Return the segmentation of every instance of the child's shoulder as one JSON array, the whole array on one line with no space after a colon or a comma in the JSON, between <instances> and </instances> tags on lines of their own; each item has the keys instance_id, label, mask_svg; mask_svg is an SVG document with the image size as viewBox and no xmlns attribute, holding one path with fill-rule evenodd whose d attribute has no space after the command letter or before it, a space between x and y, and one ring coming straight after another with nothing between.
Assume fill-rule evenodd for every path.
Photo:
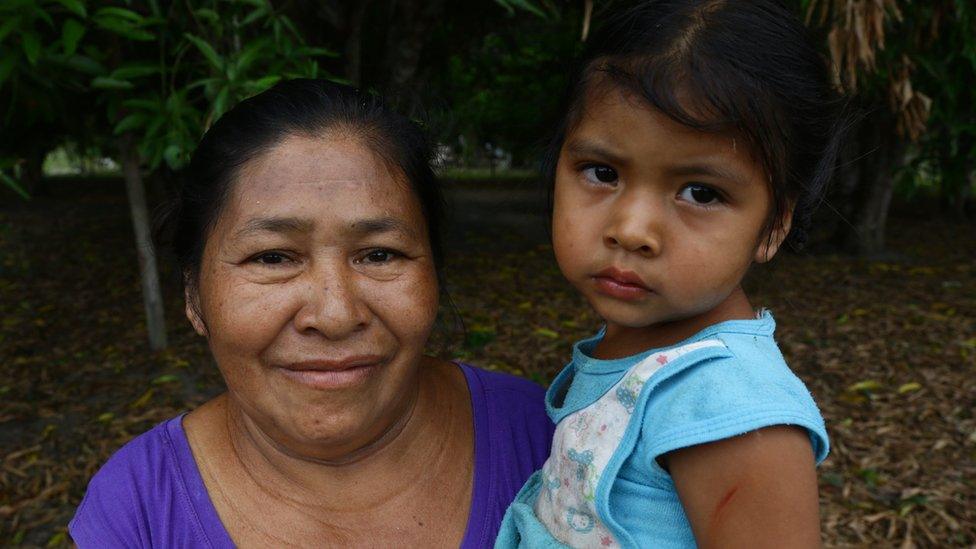
<instances>
[{"instance_id":1,"label":"child's shoulder","mask_svg":"<svg viewBox=\"0 0 976 549\"><path fill-rule=\"evenodd\" d=\"M765 427L785 424L803 427L809 432L818 461L826 457L828 444L822 417L808 389L787 365L773 338L775 324L770 314L764 311L756 320L727 322L705 330L697 340L703 342L713 342L713 352L699 354L697 361L692 354L689 362L669 375L667 371L649 393L644 415L643 431L650 445L659 447L652 453L659 455L680 448L727 438Z\"/></svg>"}]
</instances>

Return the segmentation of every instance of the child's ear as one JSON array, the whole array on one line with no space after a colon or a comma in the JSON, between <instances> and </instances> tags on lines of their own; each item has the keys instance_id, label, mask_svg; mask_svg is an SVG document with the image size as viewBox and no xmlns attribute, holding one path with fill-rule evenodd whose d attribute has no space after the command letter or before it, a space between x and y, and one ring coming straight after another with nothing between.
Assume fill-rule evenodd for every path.
<instances>
[{"instance_id":1,"label":"child's ear","mask_svg":"<svg viewBox=\"0 0 976 549\"><path fill-rule=\"evenodd\" d=\"M790 231L793 217L793 204L788 204L779 221L775 226L771 233L767 235L760 241L755 254L754 260L758 263L763 263L767 262L773 258L786 238Z\"/></svg>"},{"instance_id":2,"label":"child's ear","mask_svg":"<svg viewBox=\"0 0 976 549\"><path fill-rule=\"evenodd\" d=\"M185 301L185 315L199 336L208 337L208 330L200 312L199 301L197 292L194 286L190 284L186 284L184 293Z\"/></svg>"}]
</instances>

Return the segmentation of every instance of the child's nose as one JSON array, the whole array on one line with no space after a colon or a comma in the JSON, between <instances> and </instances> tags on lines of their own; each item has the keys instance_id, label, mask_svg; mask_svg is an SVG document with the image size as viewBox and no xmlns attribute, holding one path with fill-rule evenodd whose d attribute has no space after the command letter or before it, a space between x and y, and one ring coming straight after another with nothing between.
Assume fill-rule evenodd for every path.
<instances>
[{"instance_id":1,"label":"child's nose","mask_svg":"<svg viewBox=\"0 0 976 549\"><path fill-rule=\"evenodd\" d=\"M646 207L628 207L620 210L609 225L604 235L604 244L611 248L620 248L629 252L636 253L652 258L661 252L661 232L657 220L661 217Z\"/></svg>"}]
</instances>

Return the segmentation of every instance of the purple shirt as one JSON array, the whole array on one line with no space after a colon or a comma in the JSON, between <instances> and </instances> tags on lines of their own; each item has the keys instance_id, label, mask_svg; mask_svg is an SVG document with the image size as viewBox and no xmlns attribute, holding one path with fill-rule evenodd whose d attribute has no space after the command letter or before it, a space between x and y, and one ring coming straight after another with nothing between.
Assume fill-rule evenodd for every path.
<instances>
[{"instance_id":1,"label":"purple shirt","mask_svg":"<svg viewBox=\"0 0 976 549\"><path fill-rule=\"evenodd\" d=\"M91 480L84 498L69 526L70 535L80 548L137 547L193 548L200 547L235 547L212 504L182 428L182 415L162 423L131 441L113 455ZM526 380L461 364L471 396L474 425L474 473L471 509L461 548L492 547L506 509L526 480L548 458L553 428L544 408L544 389Z\"/></svg>"}]
</instances>

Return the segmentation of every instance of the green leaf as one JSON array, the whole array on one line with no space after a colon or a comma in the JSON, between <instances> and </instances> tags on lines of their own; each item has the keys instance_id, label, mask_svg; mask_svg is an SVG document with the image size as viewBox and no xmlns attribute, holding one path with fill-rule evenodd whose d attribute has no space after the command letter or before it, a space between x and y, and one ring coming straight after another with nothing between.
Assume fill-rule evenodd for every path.
<instances>
[{"instance_id":1,"label":"green leaf","mask_svg":"<svg viewBox=\"0 0 976 549\"><path fill-rule=\"evenodd\" d=\"M51 536L48 541L45 547L51 548L60 546L64 544L67 540L67 533L64 531L60 531Z\"/></svg>"},{"instance_id":2,"label":"green leaf","mask_svg":"<svg viewBox=\"0 0 976 549\"><path fill-rule=\"evenodd\" d=\"M126 80L157 74L161 71L159 67L156 63L135 63L125 65L117 69L110 74L108 78Z\"/></svg>"},{"instance_id":3,"label":"green leaf","mask_svg":"<svg viewBox=\"0 0 976 549\"><path fill-rule=\"evenodd\" d=\"M240 73L245 73L251 65L264 51L270 43L268 39L260 39L253 42L243 49L237 57L234 64Z\"/></svg>"},{"instance_id":4,"label":"green leaf","mask_svg":"<svg viewBox=\"0 0 976 549\"><path fill-rule=\"evenodd\" d=\"M254 93L259 93L271 87L281 80L281 76L275 75L270 75L249 83L249 86Z\"/></svg>"},{"instance_id":5,"label":"green leaf","mask_svg":"<svg viewBox=\"0 0 976 549\"><path fill-rule=\"evenodd\" d=\"M85 33L85 27L75 19L67 19L62 28L62 44L64 52L68 55L73 55L77 48L77 44Z\"/></svg>"},{"instance_id":6,"label":"green leaf","mask_svg":"<svg viewBox=\"0 0 976 549\"><path fill-rule=\"evenodd\" d=\"M183 166L182 150L177 144L170 144L163 152L163 157L169 167L173 169L178 169Z\"/></svg>"},{"instance_id":7,"label":"green leaf","mask_svg":"<svg viewBox=\"0 0 976 549\"><path fill-rule=\"evenodd\" d=\"M92 80L91 84L92 88L108 90L128 90L134 88L134 86L131 82L105 77L97 77Z\"/></svg>"},{"instance_id":8,"label":"green leaf","mask_svg":"<svg viewBox=\"0 0 976 549\"><path fill-rule=\"evenodd\" d=\"M46 10L35 4L35 9L32 11L35 15L46 23L48 27L53 29L55 26L52 17L48 14Z\"/></svg>"},{"instance_id":9,"label":"green leaf","mask_svg":"<svg viewBox=\"0 0 976 549\"><path fill-rule=\"evenodd\" d=\"M165 113L157 113L150 121L145 132L146 138L155 137L162 128L166 124L167 120L165 117Z\"/></svg>"},{"instance_id":10,"label":"green leaf","mask_svg":"<svg viewBox=\"0 0 976 549\"><path fill-rule=\"evenodd\" d=\"M254 10L243 19L240 26L246 26L251 24L268 15L268 11L266 8L262 6Z\"/></svg>"},{"instance_id":11,"label":"green leaf","mask_svg":"<svg viewBox=\"0 0 976 549\"><path fill-rule=\"evenodd\" d=\"M217 95L213 103L213 115L212 119L215 121L225 112L230 96L230 87L223 87Z\"/></svg>"},{"instance_id":12,"label":"green leaf","mask_svg":"<svg viewBox=\"0 0 976 549\"><path fill-rule=\"evenodd\" d=\"M100 17L96 15L93 19L97 25L104 29L124 37L137 41L151 41L155 39L155 34L135 26L130 22L125 20L113 17Z\"/></svg>"},{"instance_id":13,"label":"green leaf","mask_svg":"<svg viewBox=\"0 0 976 549\"><path fill-rule=\"evenodd\" d=\"M879 382L875 380L865 380L852 384L846 388L848 392L872 392L877 391L883 388L883 385Z\"/></svg>"},{"instance_id":14,"label":"green leaf","mask_svg":"<svg viewBox=\"0 0 976 549\"><path fill-rule=\"evenodd\" d=\"M144 126L147 120L147 116L143 113L134 113L125 117L114 127L113 132L114 135L120 135L128 131L134 130Z\"/></svg>"},{"instance_id":15,"label":"green leaf","mask_svg":"<svg viewBox=\"0 0 976 549\"><path fill-rule=\"evenodd\" d=\"M159 385L179 381L179 376L172 374L166 374L159 376L152 381L152 384Z\"/></svg>"},{"instance_id":16,"label":"green leaf","mask_svg":"<svg viewBox=\"0 0 976 549\"><path fill-rule=\"evenodd\" d=\"M185 33L184 36L200 50L200 51L215 68L222 71L224 67L224 62L220 55L214 50L212 46L202 39L189 33Z\"/></svg>"},{"instance_id":17,"label":"green leaf","mask_svg":"<svg viewBox=\"0 0 976 549\"><path fill-rule=\"evenodd\" d=\"M4 21L0 26L0 43L13 30L18 27L21 20L21 17L11 17Z\"/></svg>"},{"instance_id":18,"label":"green leaf","mask_svg":"<svg viewBox=\"0 0 976 549\"><path fill-rule=\"evenodd\" d=\"M80 17L84 18L87 17L87 11L84 5L81 1L77 0L56 0L63 6Z\"/></svg>"},{"instance_id":19,"label":"green leaf","mask_svg":"<svg viewBox=\"0 0 976 549\"><path fill-rule=\"evenodd\" d=\"M205 21L214 25L217 25L220 21L218 14L214 10L207 8L200 8L196 10L195 9L194 13L198 19Z\"/></svg>"},{"instance_id":20,"label":"green leaf","mask_svg":"<svg viewBox=\"0 0 976 549\"><path fill-rule=\"evenodd\" d=\"M544 328L539 328L534 331L535 335L542 337L553 339L557 339L560 335L558 333L550 329Z\"/></svg>"},{"instance_id":21,"label":"green leaf","mask_svg":"<svg viewBox=\"0 0 976 549\"><path fill-rule=\"evenodd\" d=\"M206 87L216 83L220 82L220 79L211 77L209 78L198 80L191 83L185 89L191 89L203 86Z\"/></svg>"},{"instance_id":22,"label":"green leaf","mask_svg":"<svg viewBox=\"0 0 976 549\"><path fill-rule=\"evenodd\" d=\"M507 10L510 15L514 14L516 8L529 12L541 18L547 18L546 14L537 6L529 0L496 0L496 2Z\"/></svg>"},{"instance_id":23,"label":"green leaf","mask_svg":"<svg viewBox=\"0 0 976 549\"><path fill-rule=\"evenodd\" d=\"M2 58L0 58L0 87L9 76L14 69L16 65L17 58L13 52L9 52Z\"/></svg>"},{"instance_id":24,"label":"green leaf","mask_svg":"<svg viewBox=\"0 0 976 549\"><path fill-rule=\"evenodd\" d=\"M12 178L6 174L0 171L0 180L8 187L20 196L25 200L30 200L30 195Z\"/></svg>"},{"instance_id":25,"label":"green leaf","mask_svg":"<svg viewBox=\"0 0 976 549\"><path fill-rule=\"evenodd\" d=\"M331 49L316 47L301 47L296 52L297 54L312 57L322 56L335 58L339 56L339 54Z\"/></svg>"},{"instance_id":26,"label":"green leaf","mask_svg":"<svg viewBox=\"0 0 976 549\"><path fill-rule=\"evenodd\" d=\"M31 65L35 65L40 55L41 47L40 38L36 33L30 32L21 33L22 39L22 45L23 51Z\"/></svg>"},{"instance_id":27,"label":"green leaf","mask_svg":"<svg viewBox=\"0 0 976 549\"><path fill-rule=\"evenodd\" d=\"M73 55L65 60L65 64L69 67L80 72L92 75L103 74L106 70L100 63L89 57L81 55Z\"/></svg>"},{"instance_id":28,"label":"green leaf","mask_svg":"<svg viewBox=\"0 0 976 549\"><path fill-rule=\"evenodd\" d=\"M898 394L904 394L910 392L916 391L922 388L922 385L917 382L910 382L902 385L897 389Z\"/></svg>"},{"instance_id":29,"label":"green leaf","mask_svg":"<svg viewBox=\"0 0 976 549\"><path fill-rule=\"evenodd\" d=\"M115 18L127 20L137 24L141 24L145 21L143 16L129 9L118 7L104 7L96 11L95 16L97 18Z\"/></svg>"}]
</instances>

